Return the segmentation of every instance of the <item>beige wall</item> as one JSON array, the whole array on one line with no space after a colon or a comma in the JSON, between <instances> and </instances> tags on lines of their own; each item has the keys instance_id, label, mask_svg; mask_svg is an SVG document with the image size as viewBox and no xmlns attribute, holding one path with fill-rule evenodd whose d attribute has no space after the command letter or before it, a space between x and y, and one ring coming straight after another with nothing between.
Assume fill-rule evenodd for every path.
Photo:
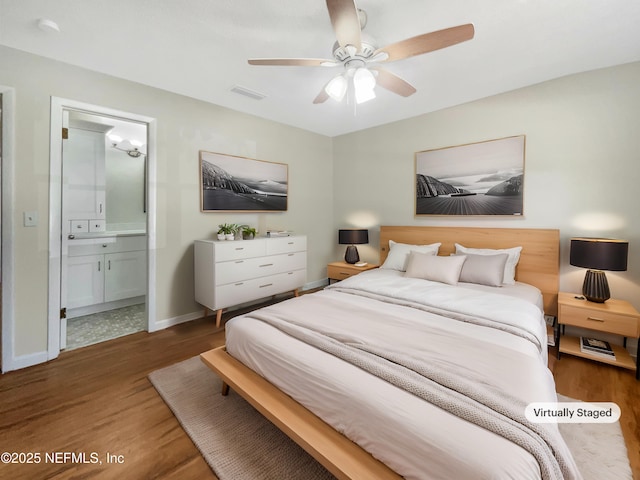
<instances>
[{"instance_id":1,"label":"beige wall","mask_svg":"<svg viewBox=\"0 0 640 480\"><path fill-rule=\"evenodd\" d=\"M286 228L309 236L308 282L322 281L326 274L325 267L332 250L332 142L330 138L237 112L210 104L46 59L0 46L0 84L16 88L15 186L15 283L15 322L14 357L27 357L47 351L47 296L50 96L56 96L155 118L157 125L157 320L173 319L202 309L194 302L192 241L196 239L212 237L221 222L250 224L260 228ZM285 213L261 214L230 214L200 213L199 208L199 164L198 153L199 149L286 163L289 167L289 210ZM22 227L22 211L37 211L40 219L38 227Z\"/></svg>"},{"instance_id":2,"label":"beige wall","mask_svg":"<svg viewBox=\"0 0 640 480\"><path fill-rule=\"evenodd\" d=\"M372 227L372 244L358 248L364 260L377 261L377 226L382 224L397 225L449 225L537 228L559 228L561 233L561 289L579 292L585 271L568 264L569 238L573 236L599 236L628 239L630 243L628 271L607 273L613 296L628 300L640 309L640 224L638 211L640 171L640 63L626 65L567 77L414 118L334 138L334 212L336 228L348 226ZM524 216L516 218L414 216L415 175L414 152L516 135L526 134Z\"/></svg>"},{"instance_id":3,"label":"beige wall","mask_svg":"<svg viewBox=\"0 0 640 480\"><path fill-rule=\"evenodd\" d=\"M562 240L562 289L579 291L584 271L568 265L568 238L577 235L611 236L630 240L629 271L608 274L613 295L630 301L640 309L640 224L637 213L637 186L640 181L640 117L640 63L632 64L564 78L438 112L332 139L174 94L56 62L0 46L0 84L16 88L15 187L15 356L28 356L47 350L47 296L49 152L49 104L51 95L157 118L157 311L159 321L191 314L200 308L193 300L192 241L211 236L222 222L246 223L265 228L285 228L309 235L309 283L324 280L326 262L342 258L344 248L336 245L336 229L350 226L371 227L371 244L359 247L363 260L377 261L377 226L382 225L449 225L560 228ZM414 217L414 152L520 134L527 135L525 175L525 209L523 218ZM289 211L281 214L204 214L199 212L198 153L200 149L287 163L289 167ZM22 211L38 211L40 222L37 228L22 227Z\"/></svg>"}]
</instances>

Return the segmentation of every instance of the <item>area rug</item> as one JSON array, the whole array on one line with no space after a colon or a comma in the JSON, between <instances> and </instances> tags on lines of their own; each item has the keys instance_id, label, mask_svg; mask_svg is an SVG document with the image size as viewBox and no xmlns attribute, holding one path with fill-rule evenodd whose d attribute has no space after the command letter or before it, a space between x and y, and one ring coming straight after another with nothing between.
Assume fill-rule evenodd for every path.
<instances>
[{"instance_id":1,"label":"area rug","mask_svg":"<svg viewBox=\"0 0 640 480\"><path fill-rule=\"evenodd\" d=\"M300 480L323 480L336 478L233 391L225 398L220 393L221 381L197 356L185 361L151 373L148 378L167 404L219 479L224 480L250 479L255 480ZM616 480L633 479L619 423L608 424L560 424L561 431L579 466L585 480ZM563 396L560 401L575 401Z\"/></svg>"}]
</instances>

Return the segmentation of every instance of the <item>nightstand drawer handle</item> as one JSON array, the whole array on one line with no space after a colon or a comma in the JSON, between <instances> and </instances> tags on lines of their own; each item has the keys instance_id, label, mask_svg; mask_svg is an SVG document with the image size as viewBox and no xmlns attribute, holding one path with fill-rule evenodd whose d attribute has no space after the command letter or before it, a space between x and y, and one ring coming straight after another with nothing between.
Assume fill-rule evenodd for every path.
<instances>
[{"instance_id":1,"label":"nightstand drawer handle","mask_svg":"<svg viewBox=\"0 0 640 480\"><path fill-rule=\"evenodd\" d=\"M599 322L605 322L605 319L596 318L592 317L587 317L587 321L588 320Z\"/></svg>"},{"instance_id":2,"label":"nightstand drawer handle","mask_svg":"<svg viewBox=\"0 0 640 480\"><path fill-rule=\"evenodd\" d=\"M339 272L340 275L347 276L351 274L348 272Z\"/></svg>"}]
</instances>

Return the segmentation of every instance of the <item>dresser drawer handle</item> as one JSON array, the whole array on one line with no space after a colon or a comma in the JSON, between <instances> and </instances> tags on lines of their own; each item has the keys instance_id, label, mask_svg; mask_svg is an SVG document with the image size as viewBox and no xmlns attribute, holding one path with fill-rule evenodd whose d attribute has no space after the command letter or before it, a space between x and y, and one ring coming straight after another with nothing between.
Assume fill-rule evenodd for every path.
<instances>
[{"instance_id":1,"label":"dresser drawer handle","mask_svg":"<svg viewBox=\"0 0 640 480\"><path fill-rule=\"evenodd\" d=\"M239 283L233 284L236 286L241 286L245 283L241 282Z\"/></svg>"},{"instance_id":2,"label":"dresser drawer handle","mask_svg":"<svg viewBox=\"0 0 640 480\"><path fill-rule=\"evenodd\" d=\"M273 266L273 263L267 263L269 264L265 264L259 265L260 268L265 267Z\"/></svg>"},{"instance_id":3,"label":"dresser drawer handle","mask_svg":"<svg viewBox=\"0 0 640 480\"><path fill-rule=\"evenodd\" d=\"M261 288L268 287L273 285L272 283L268 283L270 284L260 285L259 288Z\"/></svg>"},{"instance_id":4,"label":"dresser drawer handle","mask_svg":"<svg viewBox=\"0 0 640 480\"><path fill-rule=\"evenodd\" d=\"M244 247L236 247L235 250L237 251L244 250Z\"/></svg>"},{"instance_id":5,"label":"dresser drawer handle","mask_svg":"<svg viewBox=\"0 0 640 480\"><path fill-rule=\"evenodd\" d=\"M605 319L596 318L592 317L587 317L587 320L589 320L597 322L605 322Z\"/></svg>"},{"instance_id":6,"label":"dresser drawer handle","mask_svg":"<svg viewBox=\"0 0 640 480\"><path fill-rule=\"evenodd\" d=\"M237 263L236 264L244 263L244 260L238 260L233 263Z\"/></svg>"},{"instance_id":7,"label":"dresser drawer handle","mask_svg":"<svg viewBox=\"0 0 640 480\"><path fill-rule=\"evenodd\" d=\"M293 245L295 243L292 241L287 243L290 245Z\"/></svg>"}]
</instances>

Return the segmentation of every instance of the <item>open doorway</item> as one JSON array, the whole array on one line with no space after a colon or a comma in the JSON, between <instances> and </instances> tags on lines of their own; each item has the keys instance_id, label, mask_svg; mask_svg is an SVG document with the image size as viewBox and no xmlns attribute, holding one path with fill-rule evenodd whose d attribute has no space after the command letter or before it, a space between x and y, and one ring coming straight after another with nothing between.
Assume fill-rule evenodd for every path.
<instances>
[{"instance_id":1,"label":"open doorway","mask_svg":"<svg viewBox=\"0 0 640 480\"><path fill-rule=\"evenodd\" d=\"M153 147L155 139L155 120L146 117L52 97L51 138L50 257L49 294L49 358L55 358L60 350L77 348L142 330L153 331L155 279L153 274L155 213L154 190L150 187L155 170Z\"/></svg>"},{"instance_id":2,"label":"open doorway","mask_svg":"<svg viewBox=\"0 0 640 480\"><path fill-rule=\"evenodd\" d=\"M67 316L61 320L61 349L71 350L148 329L144 307L146 294L146 208L145 181L147 146L147 124L70 109L64 109L62 122L67 124L62 144L62 206L61 305Z\"/></svg>"}]
</instances>

